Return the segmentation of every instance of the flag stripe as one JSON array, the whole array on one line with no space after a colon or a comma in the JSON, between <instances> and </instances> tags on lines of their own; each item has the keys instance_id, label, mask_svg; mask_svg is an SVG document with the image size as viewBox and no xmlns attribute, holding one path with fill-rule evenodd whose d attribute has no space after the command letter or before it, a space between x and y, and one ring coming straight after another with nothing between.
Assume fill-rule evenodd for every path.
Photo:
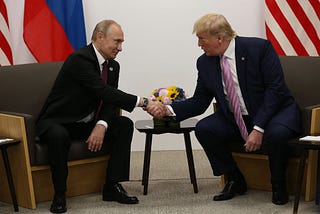
<instances>
[{"instance_id":1,"label":"flag stripe","mask_svg":"<svg viewBox=\"0 0 320 214\"><path fill-rule=\"evenodd\" d=\"M320 5L320 1L318 0L311 0L310 3L314 9L314 11L315 11L318 18L318 22L320 19L320 7L319 9Z\"/></svg>"},{"instance_id":2,"label":"flag stripe","mask_svg":"<svg viewBox=\"0 0 320 214\"><path fill-rule=\"evenodd\" d=\"M299 27L301 23L301 27L305 30L300 32L302 33L306 33L308 37L309 37L311 41L308 43L306 44L313 43L312 47L316 49L317 50L313 50L316 51L319 56L320 54L320 41L316 31L313 25L302 8L300 4L296 1L287 1L287 2L291 8L293 13L295 14L295 16L299 21Z\"/></svg>"},{"instance_id":3,"label":"flag stripe","mask_svg":"<svg viewBox=\"0 0 320 214\"><path fill-rule=\"evenodd\" d=\"M320 22L319 18L320 4L320 0L265 0L266 22L266 30L267 38L273 43L277 41L282 48L286 55L315 56L320 56L320 42L319 38L320 32ZM272 32L273 37L267 37L272 34L268 30Z\"/></svg>"},{"instance_id":4,"label":"flag stripe","mask_svg":"<svg viewBox=\"0 0 320 214\"><path fill-rule=\"evenodd\" d=\"M2 17L3 15L5 22L6 20L7 26L9 26L8 21L7 11L6 6L3 0L0 0L0 14L2 14Z\"/></svg>"},{"instance_id":5,"label":"flag stripe","mask_svg":"<svg viewBox=\"0 0 320 214\"><path fill-rule=\"evenodd\" d=\"M269 39L273 41L273 46L278 54L279 55L286 55L278 41L270 30L266 24L266 34Z\"/></svg>"},{"instance_id":6,"label":"flag stripe","mask_svg":"<svg viewBox=\"0 0 320 214\"><path fill-rule=\"evenodd\" d=\"M0 66L9 65L10 65L10 62L9 62L7 57L1 48L0 49Z\"/></svg>"},{"instance_id":7,"label":"flag stripe","mask_svg":"<svg viewBox=\"0 0 320 214\"><path fill-rule=\"evenodd\" d=\"M1 48L6 56L11 65L13 64L13 61L11 48L7 40L4 36L2 32L0 32L0 40Z\"/></svg>"},{"instance_id":8,"label":"flag stripe","mask_svg":"<svg viewBox=\"0 0 320 214\"><path fill-rule=\"evenodd\" d=\"M2 55L6 56L0 60L0 65L4 65L13 64L13 59L12 52L10 44L10 35L8 19L7 11L6 6L3 0L0 0L0 41L1 55Z\"/></svg>"},{"instance_id":9,"label":"flag stripe","mask_svg":"<svg viewBox=\"0 0 320 214\"><path fill-rule=\"evenodd\" d=\"M266 10L266 24L272 33L273 33L274 37L272 38L266 37L273 43L278 42L281 47L285 53L284 55L297 55L297 54L289 40L287 38L285 34L282 30L281 27L276 21L267 7ZM278 41L274 41L271 39L275 38Z\"/></svg>"},{"instance_id":10,"label":"flag stripe","mask_svg":"<svg viewBox=\"0 0 320 214\"><path fill-rule=\"evenodd\" d=\"M23 35L25 42L27 46L38 62L59 61L65 60L70 53L73 52L73 48L69 42L64 30L53 14L44 0L25 0L24 25L24 31Z\"/></svg>"},{"instance_id":11,"label":"flag stripe","mask_svg":"<svg viewBox=\"0 0 320 214\"><path fill-rule=\"evenodd\" d=\"M293 46L298 55L308 55L308 54L304 47L297 36L296 35L293 29L289 23L276 2L271 0L267 0L268 4L267 4L276 21L277 21L286 35L288 39ZM285 1L283 1L279 2L280 3Z\"/></svg>"},{"instance_id":12,"label":"flag stripe","mask_svg":"<svg viewBox=\"0 0 320 214\"><path fill-rule=\"evenodd\" d=\"M86 44L86 39L84 19L83 11L82 0L74 0L62 1L50 0L46 0L48 6L55 16L63 28L67 35L69 41L74 49L77 49L81 47Z\"/></svg>"}]
</instances>

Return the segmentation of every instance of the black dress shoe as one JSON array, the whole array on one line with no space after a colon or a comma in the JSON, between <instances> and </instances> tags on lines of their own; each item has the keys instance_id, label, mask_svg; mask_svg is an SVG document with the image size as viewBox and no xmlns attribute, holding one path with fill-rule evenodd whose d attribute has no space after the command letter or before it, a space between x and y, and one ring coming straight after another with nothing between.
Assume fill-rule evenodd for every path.
<instances>
[{"instance_id":1,"label":"black dress shoe","mask_svg":"<svg viewBox=\"0 0 320 214\"><path fill-rule=\"evenodd\" d=\"M137 204L139 201L137 197L133 196L129 196L128 194L122 186L121 184L117 183L116 184L109 186L105 186L103 192L103 201L116 201L123 204Z\"/></svg>"},{"instance_id":2,"label":"black dress shoe","mask_svg":"<svg viewBox=\"0 0 320 214\"><path fill-rule=\"evenodd\" d=\"M67 210L66 203L66 199L64 195L60 195L60 196L55 195L52 203L50 208L50 212L55 213L65 213Z\"/></svg>"},{"instance_id":3,"label":"black dress shoe","mask_svg":"<svg viewBox=\"0 0 320 214\"><path fill-rule=\"evenodd\" d=\"M244 194L247 190L247 186L245 181L235 181L231 180L227 182L223 190L219 194L214 196L213 199L215 201L220 201L232 199L236 194L240 195Z\"/></svg>"},{"instance_id":4,"label":"black dress shoe","mask_svg":"<svg viewBox=\"0 0 320 214\"><path fill-rule=\"evenodd\" d=\"M283 205L287 203L288 201L288 195L286 187L286 185L285 183L281 185L276 184L272 185L272 202L277 205Z\"/></svg>"}]
</instances>

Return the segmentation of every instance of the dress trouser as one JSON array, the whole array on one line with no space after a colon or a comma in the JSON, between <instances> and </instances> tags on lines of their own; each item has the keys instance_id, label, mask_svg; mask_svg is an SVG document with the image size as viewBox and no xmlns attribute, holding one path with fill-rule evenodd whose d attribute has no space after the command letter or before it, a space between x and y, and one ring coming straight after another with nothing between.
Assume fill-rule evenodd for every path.
<instances>
[{"instance_id":1,"label":"dress trouser","mask_svg":"<svg viewBox=\"0 0 320 214\"><path fill-rule=\"evenodd\" d=\"M236 124L228 121L223 114L215 113L199 121L195 129L195 135L202 146L209 160L215 176L219 176L233 171L237 169L237 165L232 156L230 146L234 141L238 141L242 139L238 128ZM298 135L293 131L282 125L277 123L269 123L265 130L262 145L262 149L268 153L271 176L271 182L285 182L288 157L288 140ZM243 116L249 133L251 132L253 126L248 116ZM244 147L242 151L246 151Z\"/></svg>"},{"instance_id":2,"label":"dress trouser","mask_svg":"<svg viewBox=\"0 0 320 214\"><path fill-rule=\"evenodd\" d=\"M64 193L67 189L66 184L68 173L68 167L67 165L69 148L70 148L71 139L87 139L89 136L95 124L91 122L87 123L52 124L40 137L41 141L48 144L48 151L54 189L56 193ZM106 153L110 153L110 159L108 160L106 182L120 182L129 180L130 158L132 136L133 134L133 123L129 118L122 116L116 116L112 121L108 123L108 128L103 143L106 144Z\"/></svg>"}]
</instances>

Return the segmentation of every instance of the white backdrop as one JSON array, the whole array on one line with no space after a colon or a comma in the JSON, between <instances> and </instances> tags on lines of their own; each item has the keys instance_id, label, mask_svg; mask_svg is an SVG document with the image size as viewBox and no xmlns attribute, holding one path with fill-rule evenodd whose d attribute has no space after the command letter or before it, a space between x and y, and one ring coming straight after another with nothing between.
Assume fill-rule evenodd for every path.
<instances>
[{"instance_id":1,"label":"white backdrop","mask_svg":"<svg viewBox=\"0 0 320 214\"><path fill-rule=\"evenodd\" d=\"M121 0L114 1L108 0L83 0L87 35L88 41L90 40L92 31L96 23L103 19L114 19L122 26L125 36L125 41L123 45L123 51L118 55L117 59L120 63L121 67L121 72L119 88L124 91L143 96L148 96L154 88L173 85L176 85L184 88L187 94L192 95L195 85L197 73L195 66L196 58L203 53L197 46L197 40L196 36L192 34L193 23L204 14L212 12L220 13L225 15L237 33L244 36L255 36L265 38L264 19L264 1L250 0L170 0L137 0L133 1ZM184 149L183 136L171 134L166 134L153 137L153 150L177 150ZM132 150L139 151L144 150L145 135L135 130L133 139ZM129 117L134 121L141 119L150 119L150 116L140 109L136 109L131 113L124 112L123 114ZM200 149L201 147L192 133L192 141L194 149ZM209 114L213 110L210 108L205 115ZM204 115L197 117L201 119Z\"/></svg>"}]
</instances>

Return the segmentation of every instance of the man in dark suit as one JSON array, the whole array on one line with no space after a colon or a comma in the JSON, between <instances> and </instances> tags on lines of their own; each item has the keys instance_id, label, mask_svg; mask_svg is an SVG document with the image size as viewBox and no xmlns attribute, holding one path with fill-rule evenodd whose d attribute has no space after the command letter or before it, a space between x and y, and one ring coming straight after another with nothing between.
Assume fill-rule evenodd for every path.
<instances>
[{"instance_id":1,"label":"man in dark suit","mask_svg":"<svg viewBox=\"0 0 320 214\"><path fill-rule=\"evenodd\" d=\"M107 168L107 175L103 191L103 201L115 201L126 204L138 204L138 198L134 196L129 196L119 182L129 180L130 154L133 131L133 123L129 118L119 115L119 108L131 112L136 107L147 108L160 103L152 101L148 102L148 99L125 93L117 89L119 76L119 63L114 60L116 56L122 49L124 38L121 26L112 20L104 20L97 24L93 32L92 43L76 51L69 56L64 63L52 89L43 107L37 122L37 134L41 141L48 144L49 156L55 195L49 211L56 213L62 213L67 211L65 195L68 171L67 162L70 140L74 138L87 139L88 149L93 152L101 150L103 144L111 141L110 151L111 155Z\"/></svg>"},{"instance_id":2,"label":"man in dark suit","mask_svg":"<svg viewBox=\"0 0 320 214\"><path fill-rule=\"evenodd\" d=\"M205 53L198 58L197 62L198 76L196 88L192 97L184 101L175 103L168 107L165 115L174 115L177 121L202 114L210 106L215 97L217 104L217 108L215 112L199 121L195 129L195 135L202 146L209 160L215 176L225 175L228 180L222 192L212 198L216 201L232 199L236 194L244 194L247 190L246 181L237 166L232 156L229 146L234 140L244 139L244 149L249 152L265 147L268 153L270 163L271 179L273 193L272 200L274 204L285 204L289 200L286 188L286 172L288 149L287 141L301 133L300 116L300 111L294 99L286 86L280 62L278 57L269 41L263 39L242 37L237 36L224 16L217 14L208 14L199 19L194 25L194 31L198 38L198 44ZM227 79L231 79L235 93L232 97L229 92L229 84ZM231 71L231 77L227 78L228 74L224 74L224 69ZM222 64L223 57L227 64ZM235 116L238 111L240 116ZM149 109L151 114L153 109ZM240 107L235 108L236 104Z\"/></svg>"}]
</instances>

